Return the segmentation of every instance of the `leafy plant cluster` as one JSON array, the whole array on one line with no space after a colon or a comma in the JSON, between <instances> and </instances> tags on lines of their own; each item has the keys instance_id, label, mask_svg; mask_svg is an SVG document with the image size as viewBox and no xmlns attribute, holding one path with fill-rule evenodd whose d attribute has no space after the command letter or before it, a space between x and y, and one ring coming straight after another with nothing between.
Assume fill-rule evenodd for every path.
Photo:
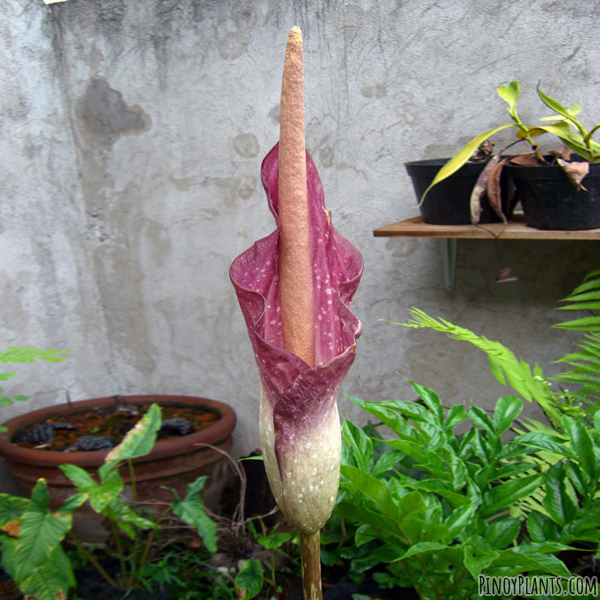
<instances>
[{"instance_id":1,"label":"leafy plant cluster","mask_svg":"<svg viewBox=\"0 0 600 600\"><path fill-rule=\"evenodd\" d=\"M578 190L585 189L580 183L589 170L589 163L600 163L600 145L592 139L600 126L600 122L588 130L580 120L581 108L577 103L567 107L545 93L538 86L537 93L544 105L553 111L553 116L541 118L542 124L528 125L521 118L517 110L517 105L520 94L520 84L515 80L497 88L497 94L507 105L506 109L510 117L509 123L487 130L479 134L461 148L439 171L421 198L422 203L432 187L451 176L470 160L488 160L473 190L471 197L472 221L478 223L481 212L481 200L486 194L491 205L502 219L506 219L501 207L501 177L504 166L508 163L526 166L558 164L571 182ZM500 132L511 128L516 130L516 140L492 156L490 138ZM554 134L562 146L552 151L548 157L542 154L535 138L546 133ZM506 152L510 147L524 140L530 146L528 151L505 156ZM571 153L575 153L580 160L571 161Z\"/></svg>"},{"instance_id":2,"label":"leafy plant cluster","mask_svg":"<svg viewBox=\"0 0 600 600\"><path fill-rule=\"evenodd\" d=\"M591 545L587 552L597 552L600 541L600 412L594 415L594 428L588 429L574 419L563 415L562 424L567 436L535 432L521 433L508 442L502 436L516 425L524 403L512 395L501 397L491 416L477 406L468 410L458 404L445 411L437 394L426 388L412 383L421 401L366 402L350 398L391 430L393 436L384 440L371 426L361 429L346 420L343 427L344 443L341 485L334 515L351 527L352 537L343 534L339 525L327 534L325 560L332 564L344 559L349 561L349 576L359 582L368 570L381 587L415 587L423 600L476 600L478 575L495 576L525 574L544 574L564 578L570 577L569 569L557 555L570 550L582 553L581 542ZM466 433L458 434L453 430L471 421Z\"/></svg>"},{"instance_id":3,"label":"leafy plant cluster","mask_svg":"<svg viewBox=\"0 0 600 600\"><path fill-rule=\"evenodd\" d=\"M0 493L0 542L2 549L2 566L23 593L32 595L38 600L66 599L69 591L78 588L73 569L91 566L112 587L129 591L140 588L170 590L170 597L187 600L204 597L214 600L249 600L265 589L275 595L281 590L275 565L276 554L282 554L293 567L298 567L284 549L297 541L292 533L268 531L264 524L259 532L251 521L245 533L265 554L259 558L250 557L234 572L213 565L211 559L217 551L217 542L249 522L242 518L240 523L231 521L219 538L218 522L228 520L208 513L201 497L206 475L187 485L185 498L181 499L174 489L171 503L138 503L133 460L150 452L156 441L156 435L162 423L159 405L153 404L143 418L109 454L98 472L98 480L82 467L66 464L60 467L77 490L58 510L52 510L50 494L45 479L38 480L29 499ZM72 532L73 513L87 501L94 512L106 518L110 537L107 548L95 548L81 542ZM124 468L130 475L129 499L124 500L125 482L121 473ZM190 531L200 536L202 544L190 543ZM107 560L118 565L114 573L107 565Z\"/></svg>"},{"instance_id":4,"label":"leafy plant cluster","mask_svg":"<svg viewBox=\"0 0 600 600\"><path fill-rule=\"evenodd\" d=\"M369 571L380 586L415 586L421 598L457 600L477 598L478 575L548 574L564 578L587 566L596 565L600 556L600 317L593 312L600 307L600 270L594 270L563 302L563 310L587 310L588 316L559 323L556 327L585 333L577 351L558 360L571 368L553 379L562 383L577 384L579 389L554 391L538 365L531 366L503 345L441 319L434 319L418 309L411 309L412 320L399 325L437 330L456 340L471 343L488 355L490 371L502 384L510 386L521 398L506 396L499 398L492 415L474 405L468 410L461 405L444 408L435 392L413 383L419 401L366 402L350 398L392 432L385 440L372 424L361 429L346 420L343 427L342 483L330 529L325 535L324 562L346 565L353 580L361 581ZM524 400L539 403L551 425L520 417ZM580 557L571 572L561 558L570 554Z\"/></svg>"}]
</instances>

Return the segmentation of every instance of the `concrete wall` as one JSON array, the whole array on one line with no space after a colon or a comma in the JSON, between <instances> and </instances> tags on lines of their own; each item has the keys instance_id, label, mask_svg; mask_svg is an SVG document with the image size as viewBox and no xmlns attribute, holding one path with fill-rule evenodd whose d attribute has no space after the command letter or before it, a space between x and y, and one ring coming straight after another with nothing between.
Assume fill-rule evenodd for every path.
<instances>
[{"instance_id":1,"label":"concrete wall","mask_svg":"<svg viewBox=\"0 0 600 600\"><path fill-rule=\"evenodd\" d=\"M344 391L369 400L414 397L394 371L437 389L447 403L472 400L487 407L504 389L489 376L484 355L432 333L404 330L379 321L407 319L407 307L416 306L504 342L522 356L544 365L570 350L573 338L549 329L559 318L553 307L597 263L598 245L588 242L460 241L457 291L445 290L437 246L432 239L374 239L372 229L418 213L404 161L447 156L478 132L506 121L503 104L495 94L496 86L516 78L524 87L520 111L530 121L546 114L533 91L539 79L550 94L567 103L579 102L588 124L600 115L599 7L598 3L544 0L354 0L319 2L204 0L72 0L47 6L40 0L11 0L0 5L0 42L4 76L1 113L0 298L2 346L31 344L75 350L66 363L21 367L21 376L7 383L6 391L33 396L29 403L2 409L2 418L62 400L67 389L75 399L119 393L178 393L200 395L230 402L239 414L236 452L248 452L258 445L259 378L228 274L231 259L274 228L260 183L260 160L278 139L278 108L282 62L288 30L295 23L304 30L307 144L320 172L335 224L365 255L365 274L354 304L364 326L357 359L344 385ZM514 266L519 282L494 286L494 276L502 263ZM360 414L342 397L341 410L358 418Z\"/></svg>"}]
</instances>

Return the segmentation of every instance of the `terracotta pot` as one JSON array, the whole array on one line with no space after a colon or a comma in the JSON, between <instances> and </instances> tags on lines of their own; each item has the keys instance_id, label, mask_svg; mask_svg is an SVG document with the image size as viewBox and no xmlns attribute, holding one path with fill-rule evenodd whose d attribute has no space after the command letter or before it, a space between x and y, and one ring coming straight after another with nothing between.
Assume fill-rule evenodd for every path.
<instances>
[{"instance_id":1,"label":"terracotta pot","mask_svg":"<svg viewBox=\"0 0 600 600\"><path fill-rule=\"evenodd\" d=\"M207 506L215 507L218 503L225 484L228 471L227 459L220 452L202 445L209 444L228 452L234 444L231 435L236 423L235 411L225 403L198 397L162 395L123 396L127 404L148 405L156 402L161 405L192 405L217 413L221 418L203 430L186 436L157 442L149 454L134 460L137 494L139 501L155 500L172 501L173 494L161 486L176 489L180 497L184 497L186 485L202 475L208 476L202 495ZM13 436L32 422L52 416L61 416L66 418L73 413L105 408L116 403L113 397L104 397L53 406L27 413L5 422L6 432L0 433L0 453L5 459L8 470L17 478L23 489L28 495L39 478L45 478L51 495L51 505L56 509L75 492L74 486L58 467L62 464L73 464L84 468L94 474L103 463L108 451L78 451L66 453L22 448L10 442ZM74 532L86 541L100 541L107 536L100 519L86 504L75 517ZM121 474L126 483L123 494L126 499L131 494L129 472L123 468Z\"/></svg>"}]
</instances>

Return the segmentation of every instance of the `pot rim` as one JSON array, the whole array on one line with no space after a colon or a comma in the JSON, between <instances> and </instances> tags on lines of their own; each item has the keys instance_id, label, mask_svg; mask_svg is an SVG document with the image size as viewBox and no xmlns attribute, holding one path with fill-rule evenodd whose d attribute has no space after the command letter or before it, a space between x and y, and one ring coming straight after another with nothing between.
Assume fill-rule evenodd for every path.
<instances>
[{"instance_id":1,"label":"pot rim","mask_svg":"<svg viewBox=\"0 0 600 600\"><path fill-rule=\"evenodd\" d=\"M7 431L0 433L0 454L9 461L24 464L33 464L37 466L53 466L61 464L76 464L83 467L97 467L101 465L109 451L84 451L66 452L35 450L18 446L10 441L12 435L32 422L50 415L57 416L66 415L89 410L95 407L102 408L115 403L114 397L100 397L75 402L59 404L28 412L4 422ZM151 394L121 396L127 403L144 405L156 402L160 404L188 404L204 407L221 415L220 419L199 432L169 440L157 441L150 453L144 456L133 459L134 464L185 453L183 449L188 448L189 452L197 451L197 444L207 444L216 445L228 438L236 425L236 414L231 406L223 402L194 396Z\"/></svg>"}]
</instances>

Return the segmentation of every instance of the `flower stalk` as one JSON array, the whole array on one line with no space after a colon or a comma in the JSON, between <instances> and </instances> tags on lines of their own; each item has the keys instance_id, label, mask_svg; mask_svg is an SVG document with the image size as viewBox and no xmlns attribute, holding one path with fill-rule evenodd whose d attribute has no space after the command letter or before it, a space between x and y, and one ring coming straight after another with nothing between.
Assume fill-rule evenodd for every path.
<instances>
[{"instance_id":1,"label":"flower stalk","mask_svg":"<svg viewBox=\"0 0 600 600\"><path fill-rule=\"evenodd\" d=\"M247 326L262 381L260 412L260 437L266 471L275 499L283 513L300 534L304 592L306 600L321 600L320 551L320 530L330 516L337 496L341 450L341 431L336 399L339 388L354 359L361 324L351 310L351 300L358 286L363 267L361 253L333 227L329 211L325 208L323 190L315 165L305 149L304 126L302 39L300 30L293 27L288 38L282 86L280 142L264 158L261 171L263 184L278 229L270 235L258 241L232 263L230 274Z\"/></svg>"}]
</instances>

